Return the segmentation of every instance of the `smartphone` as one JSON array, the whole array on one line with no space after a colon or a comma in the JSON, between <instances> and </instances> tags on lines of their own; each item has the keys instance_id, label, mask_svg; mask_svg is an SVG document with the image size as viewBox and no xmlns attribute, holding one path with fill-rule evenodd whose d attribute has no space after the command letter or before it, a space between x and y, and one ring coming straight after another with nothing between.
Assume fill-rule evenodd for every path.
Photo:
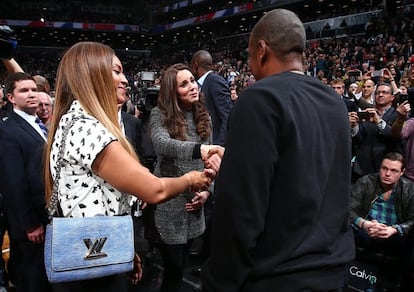
<instances>
[{"instance_id":1,"label":"smartphone","mask_svg":"<svg viewBox=\"0 0 414 292\"><path fill-rule=\"evenodd\" d=\"M372 72L371 75L373 77L378 77L383 76L383 70L376 70Z\"/></svg>"},{"instance_id":2,"label":"smartphone","mask_svg":"<svg viewBox=\"0 0 414 292\"><path fill-rule=\"evenodd\" d=\"M365 120L365 121L369 121L371 116L371 114L370 113L365 111L360 111L362 112L357 112L358 117L360 121Z\"/></svg>"}]
</instances>

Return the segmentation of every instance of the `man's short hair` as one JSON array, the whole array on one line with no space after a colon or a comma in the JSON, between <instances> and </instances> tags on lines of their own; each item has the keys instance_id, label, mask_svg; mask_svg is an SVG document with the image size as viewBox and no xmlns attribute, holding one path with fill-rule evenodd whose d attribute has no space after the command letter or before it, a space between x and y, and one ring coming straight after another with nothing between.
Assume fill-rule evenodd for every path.
<instances>
[{"instance_id":1,"label":"man's short hair","mask_svg":"<svg viewBox=\"0 0 414 292\"><path fill-rule=\"evenodd\" d=\"M34 78L30 74L22 72L17 72L15 73L9 74L6 80L5 93L7 94L11 94L14 90L16 87L16 82L17 82L25 80L31 80L35 82Z\"/></svg>"},{"instance_id":2,"label":"man's short hair","mask_svg":"<svg viewBox=\"0 0 414 292\"><path fill-rule=\"evenodd\" d=\"M393 161L397 161L401 162L402 166L401 169L404 169L405 165L405 161L404 157L401 153L395 152L389 152L391 153L387 153L384 157L383 160L387 159Z\"/></svg>"},{"instance_id":3,"label":"man's short hair","mask_svg":"<svg viewBox=\"0 0 414 292\"><path fill-rule=\"evenodd\" d=\"M306 46L306 33L302 22L294 12L284 9L274 9L263 16L254 27L251 33L251 38L256 44L260 40L264 40L278 58L282 58L293 52L300 54L303 54Z\"/></svg>"},{"instance_id":4,"label":"man's short hair","mask_svg":"<svg viewBox=\"0 0 414 292\"><path fill-rule=\"evenodd\" d=\"M377 84L376 88L378 88L380 86L385 86L389 88L391 92L392 95L393 93L393 89L390 83L382 82L378 84Z\"/></svg>"},{"instance_id":5,"label":"man's short hair","mask_svg":"<svg viewBox=\"0 0 414 292\"><path fill-rule=\"evenodd\" d=\"M330 83L331 87L333 85L338 85L336 84L340 85L345 86L345 82L341 79L333 79Z\"/></svg>"}]
</instances>

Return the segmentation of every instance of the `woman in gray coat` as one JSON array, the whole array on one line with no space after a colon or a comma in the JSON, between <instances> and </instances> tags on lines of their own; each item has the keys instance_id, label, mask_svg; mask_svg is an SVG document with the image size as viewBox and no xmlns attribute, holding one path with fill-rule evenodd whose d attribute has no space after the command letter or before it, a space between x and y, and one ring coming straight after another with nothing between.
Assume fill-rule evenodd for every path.
<instances>
[{"instance_id":1,"label":"woman in gray coat","mask_svg":"<svg viewBox=\"0 0 414 292\"><path fill-rule=\"evenodd\" d=\"M162 177L177 177L191 170L201 170L205 168L202 158L206 157L208 150L216 146L207 144L212 144L212 129L211 120L206 108L200 100L198 85L189 68L183 64L175 64L167 69L162 76L158 104L151 112L150 121L151 138L157 155L157 163L153 174ZM201 235L205 229L203 206L211 191L189 190L170 201L154 206L152 216L153 228L159 240L156 244L160 251L164 267L164 276L161 291L179 291L181 283L188 250L193 239Z\"/></svg>"}]
</instances>

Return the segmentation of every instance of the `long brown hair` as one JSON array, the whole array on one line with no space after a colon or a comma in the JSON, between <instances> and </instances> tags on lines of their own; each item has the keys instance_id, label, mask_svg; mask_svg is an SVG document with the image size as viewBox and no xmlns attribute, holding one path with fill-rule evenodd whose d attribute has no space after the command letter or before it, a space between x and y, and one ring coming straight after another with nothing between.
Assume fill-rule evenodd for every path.
<instances>
[{"instance_id":1,"label":"long brown hair","mask_svg":"<svg viewBox=\"0 0 414 292\"><path fill-rule=\"evenodd\" d=\"M187 140L186 134L187 128L185 118L180 102L178 94L177 81L176 77L178 72L183 70L187 70L191 72L190 68L184 64L179 63L171 66L165 70L161 80L160 89L158 100L158 106L165 117L164 124L168 131L171 137L183 141ZM211 134L212 129L211 124L210 117L206 108L201 100L192 105L192 110L197 133L201 137L202 141L206 141Z\"/></svg>"},{"instance_id":2,"label":"long brown hair","mask_svg":"<svg viewBox=\"0 0 414 292\"><path fill-rule=\"evenodd\" d=\"M59 64L57 72L55 98L53 115L49 132L45 155L45 185L46 201L49 202L53 184L50 167L50 154L55 134L61 118L68 110L74 100L78 100L81 105L86 112L94 117L108 129L131 155L136 158L135 152L122 133L118 119L116 91L112 75L112 66L114 51L109 47L101 43L89 42L79 42L67 50Z\"/></svg>"}]
</instances>

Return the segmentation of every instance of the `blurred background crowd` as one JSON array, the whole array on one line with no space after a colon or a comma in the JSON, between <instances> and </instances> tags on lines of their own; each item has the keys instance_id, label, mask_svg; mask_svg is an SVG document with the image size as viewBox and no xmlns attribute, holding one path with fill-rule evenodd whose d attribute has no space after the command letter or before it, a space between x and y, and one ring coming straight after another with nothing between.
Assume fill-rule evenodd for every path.
<instances>
[{"instance_id":1,"label":"blurred background crowd","mask_svg":"<svg viewBox=\"0 0 414 292\"><path fill-rule=\"evenodd\" d=\"M145 121L156 102L161 78L165 69L176 63L190 64L195 51L205 50L211 53L213 60L213 70L227 80L233 103L244 89L254 83L255 79L249 67L247 50L249 34L253 26L265 12L275 8L286 8L296 13L304 23L307 36L306 49L303 56L303 70L305 74L318 79L335 89L342 98L356 102L360 99L368 97L367 102L376 96L390 95L387 109L392 106L391 96L407 96L413 110L414 103L414 0L389 1L385 0L358 1L352 0L313 0L309 1L283 0L237 0L233 1L183 0L134 1L130 0L94 0L88 1L64 0L60 1L42 0L38 1L16 0L9 3L3 1L0 5L0 56L5 66L0 66L0 84L3 88L8 73L6 60L13 59L27 74L46 77L50 87L48 91L53 100L42 102L45 108L53 103L56 70L63 54L67 48L80 41L94 41L106 44L113 48L122 63L128 84L130 101L126 105L126 110ZM390 128L395 122L395 118L403 108L397 110L397 105L393 103L394 115L388 122L382 115L379 128L384 121ZM374 100L369 107L360 104L349 112L360 111L375 105L377 112L379 103ZM152 151L147 166L153 171L155 155ZM374 89L383 82L393 83L386 88ZM406 160L414 173L414 158ZM379 161L375 160L375 172L382 160L385 150ZM372 148L383 144L382 135ZM374 83L369 91L365 89L370 82ZM398 146L401 141L401 128L398 134ZM358 178L371 172L358 173ZM358 157L359 152L355 151L352 158ZM361 122L359 126L367 125L368 121ZM406 118L414 118L409 114Z\"/></svg>"},{"instance_id":2,"label":"blurred background crowd","mask_svg":"<svg viewBox=\"0 0 414 292\"><path fill-rule=\"evenodd\" d=\"M178 62L188 63L193 53L201 48L211 52L217 72L226 78L231 86L237 89L238 93L254 81L247 62L247 43L249 31L261 15L268 9L279 7L294 10L304 22L307 32L307 49L304 58L304 67L307 74L329 81L338 78L348 78L347 72L357 69L365 72L393 65L399 78L406 77L411 80L410 71L411 63L414 59L412 43L414 31L413 13L414 9L413 1L322 1L197 1L152 1L144 4L131 1L106 1L82 3L78 1L39 1L35 3L15 0L12 4L1 3L0 19L14 31L10 34L2 33L3 39L10 36L16 39L17 45L14 57L26 72L45 76L53 87L56 68L63 51L72 44L82 40L101 41L114 48L122 61L133 93L141 88L151 87L164 68ZM0 82L4 81L7 72L3 68L0 72ZM149 78L145 72L153 72Z\"/></svg>"}]
</instances>

